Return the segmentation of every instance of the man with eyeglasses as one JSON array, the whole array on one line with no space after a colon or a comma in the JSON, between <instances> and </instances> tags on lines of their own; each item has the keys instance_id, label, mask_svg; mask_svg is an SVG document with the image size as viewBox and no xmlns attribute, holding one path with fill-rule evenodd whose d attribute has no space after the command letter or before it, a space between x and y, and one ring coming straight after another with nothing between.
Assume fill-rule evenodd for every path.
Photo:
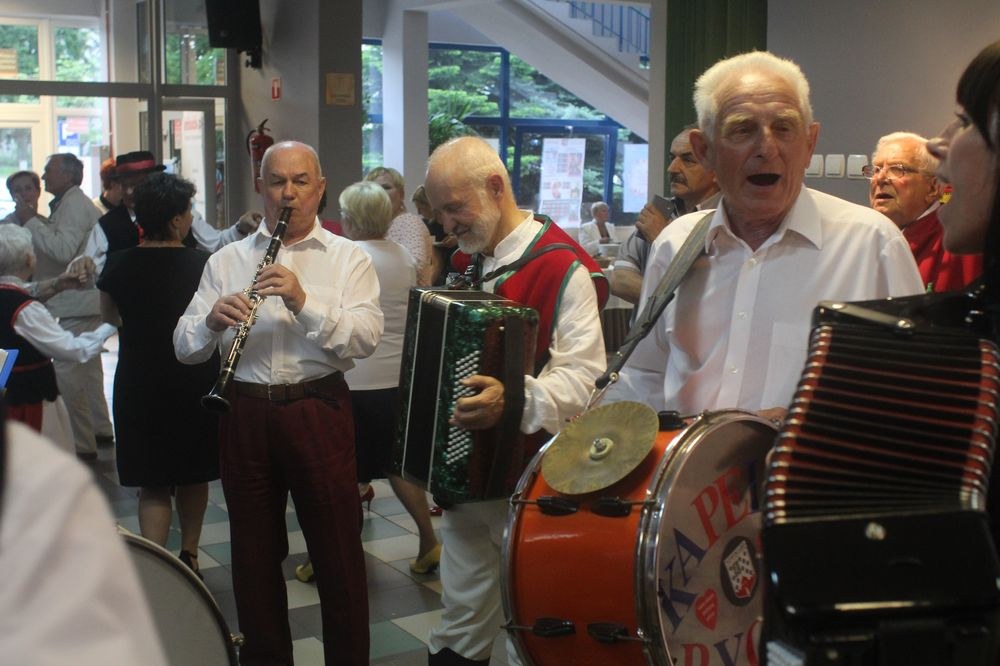
<instances>
[{"instance_id":1,"label":"man with eyeglasses","mask_svg":"<svg viewBox=\"0 0 1000 666\"><path fill-rule=\"evenodd\" d=\"M688 125L671 142L667 171L671 195L682 203L676 215L697 210L708 210L717 207L721 194L713 171L705 169L694 156L689 137L696 125ZM622 247L612 273L611 288L614 294L632 303L637 303L650 245L671 221L654 204L649 203L642 210L636 223L636 229Z\"/></svg>"},{"instance_id":2,"label":"man with eyeglasses","mask_svg":"<svg viewBox=\"0 0 1000 666\"><path fill-rule=\"evenodd\" d=\"M863 173L870 181L870 207L889 217L903 233L911 248L927 292L938 292L962 289L982 273L982 255L954 255L944 250L942 239L943 230L938 219L937 210L940 206L941 189L933 174L937 160L926 151L926 138L910 132L894 132L879 139L871 164L864 168Z\"/></svg>"}]
</instances>

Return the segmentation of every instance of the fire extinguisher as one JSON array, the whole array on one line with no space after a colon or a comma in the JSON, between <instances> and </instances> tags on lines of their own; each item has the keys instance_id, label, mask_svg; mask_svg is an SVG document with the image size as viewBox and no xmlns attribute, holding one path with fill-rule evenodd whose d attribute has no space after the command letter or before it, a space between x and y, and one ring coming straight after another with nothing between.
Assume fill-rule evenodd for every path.
<instances>
[{"instance_id":1,"label":"fire extinguisher","mask_svg":"<svg viewBox=\"0 0 1000 666\"><path fill-rule=\"evenodd\" d=\"M263 120L256 129L251 130L247 136L246 143L250 157L252 169L252 174L255 190L259 193L259 189L258 178L260 177L261 165L265 151L274 143L274 139L265 133L271 131L265 127L267 119Z\"/></svg>"}]
</instances>

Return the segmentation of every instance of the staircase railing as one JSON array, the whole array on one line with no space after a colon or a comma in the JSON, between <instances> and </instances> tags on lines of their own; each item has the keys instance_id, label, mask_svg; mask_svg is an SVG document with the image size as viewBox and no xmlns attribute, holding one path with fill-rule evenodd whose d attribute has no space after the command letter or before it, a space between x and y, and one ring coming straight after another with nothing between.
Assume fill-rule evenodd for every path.
<instances>
[{"instance_id":1,"label":"staircase railing","mask_svg":"<svg viewBox=\"0 0 1000 666\"><path fill-rule=\"evenodd\" d=\"M594 36L617 38L619 53L639 53L644 59L648 57L650 16L636 7L590 2L578 2L570 0L570 17L587 19L592 21Z\"/></svg>"}]
</instances>

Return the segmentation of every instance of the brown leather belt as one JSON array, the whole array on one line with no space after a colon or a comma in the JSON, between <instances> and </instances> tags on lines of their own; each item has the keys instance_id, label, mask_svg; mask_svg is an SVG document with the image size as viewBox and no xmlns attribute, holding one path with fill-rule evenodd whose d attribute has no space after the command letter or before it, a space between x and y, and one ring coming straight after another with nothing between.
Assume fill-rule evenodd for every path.
<instances>
[{"instance_id":1,"label":"brown leather belt","mask_svg":"<svg viewBox=\"0 0 1000 666\"><path fill-rule=\"evenodd\" d=\"M272 401L291 401L309 397L335 397L335 391L343 381L343 372L337 371L331 374L315 379L293 384L277 384L269 385L237 381L232 381L233 390L236 394L252 398L265 399Z\"/></svg>"}]
</instances>

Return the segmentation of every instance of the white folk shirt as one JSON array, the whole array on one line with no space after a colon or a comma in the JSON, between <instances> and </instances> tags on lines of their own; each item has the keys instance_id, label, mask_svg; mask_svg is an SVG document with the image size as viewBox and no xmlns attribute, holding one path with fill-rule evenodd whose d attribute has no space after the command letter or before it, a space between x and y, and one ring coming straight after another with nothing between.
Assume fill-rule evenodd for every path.
<instances>
[{"instance_id":1,"label":"white folk shirt","mask_svg":"<svg viewBox=\"0 0 1000 666\"><path fill-rule=\"evenodd\" d=\"M7 464L0 521L0 570L5 574L0 590L0 653L3 663L33 666L120 664L159 666L167 664L146 598L121 536L117 533L107 501L94 482L93 475L70 454L59 451L48 441L21 423L7 421Z\"/></svg>"},{"instance_id":2,"label":"white folk shirt","mask_svg":"<svg viewBox=\"0 0 1000 666\"><path fill-rule=\"evenodd\" d=\"M37 301L31 301L19 309L13 320L13 330L30 343L44 355L62 361L86 362L95 357L101 352L104 341L118 331L115 327L104 322L92 331L86 331L76 335L62 328L45 306ZM11 285L27 291L29 286L14 276L0 276L0 285Z\"/></svg>"},{"instance_id":3,"label":"white folk shirt","mask_svg":"<svg viewBox=\"0 0 1000 666\"><path fill-rule=\"evenodd\" d=\"M367 358L357 360L353 369L345 377L351 390L374 390L398 387L410 289L416 285L417 277L416 261L407 250L396 242L386 239L356 241L357 245L371 257L380 285L380 303L384 318L384 331L376 351Z\"/></svg>"},{"instance_id":4,"label":"white folk shirt","mask_svg":"<svg viewBox=\"0 0 1000 666\"><path fill-rule=\"evenodd\" d=\"M724 206L714 212L706 240L706 252L694 263L672 302L626 364L621 381L609 394L608 399L636 399L658 409L676 410L686 415L708 410L739 408L750 410L789 406L805 364L813 310L820 300L856 301L922 293L923 286L907 242L892 222L873 210L804 188L778 230L755 251L731 232ZM696 212L677 219L660 234L652 246L639 304L647 301L689 232L706 213Z\"/></svg>"},{"instance_id":5,"label":"white folk shirt","mask_svg":"<svg viewBox=\"0 0 1000 666\"><path fill-rule=\"evenodd\" d=\"M528 434L544 429L552 434L559 432L566 420L578 415L586 405L596 379L606 369L606 356L595 288L588 272L583 266L577 266L565 286L554 320L555 328L549 347L550 358L537 377L525 376L525 406L521 424L521 431ZM534 217L532 213L525 211L525 220L496 246L493 256L483 256L482 273L486 274L521 257L543 227ZM485 291L493 292L495 280L483 285ZM544 256L535 260L544 261Z\"/></svg>"},{"instance_id":6,"label":"white folk shirt","mask_svg":"<svg viewBox=\"0 0 1000 666\"><path fill-rule=\"evenodd\" d=\"M370 259L355 243L326 231L315 221L307 237L279 249L275 262L295 273L306 295L306 302L297 316L291 313L279 297L265 298L258 310L258 318L250 332L235 377L239 381L267 384L288 384L319 378L337 370L345 372L354 367L351 359L369 356L378 344L383 328L383 318L379 305L379 283ZM248 287L271 239L266 226L262 224L258 231L241 241L227 245L209 258L196 293L176 326L173 337L177 358L184 363L199 363L209 358L216 346L226 355L236 332L233 328L217 333L208 328L204 320L220 297L243 291Z\"/></svg>"}]
</instances>

